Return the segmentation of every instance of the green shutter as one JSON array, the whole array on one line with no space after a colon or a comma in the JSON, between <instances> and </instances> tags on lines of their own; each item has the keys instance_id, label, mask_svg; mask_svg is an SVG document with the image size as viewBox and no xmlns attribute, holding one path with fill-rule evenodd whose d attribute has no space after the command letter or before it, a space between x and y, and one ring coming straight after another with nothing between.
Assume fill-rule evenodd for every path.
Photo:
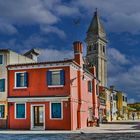
<instances>
[{"instance_id":1,"label":"green shutter","mask_svg":"<svg viewBox=\"0 0 140 140\"><path fill-rule=\"evenodd\" d=\"M46 77L47 81L47 85L52 85L52 71L47 71Z\"/></svg>"},{"instance_id":2,"label":"green shutter","mask_svg":"<svg viewBox=\"0 0 140 140\"><path fill-rule=\"evenodd\" d=\"M65 72L66 71L62 70L60 72L60 85L64 85L65 83Z\"/></svg>"},{"instance_id":3,"label":"green shutter","mask_svg":"<svg viewBox=\"0 0 140 140\"><path fill-rule=\"evenodd\" d=\"M4 92L5 90L5 79L0 79L0 92Z\"/></svg>"},{"instance_id":4,"label":"green shutter","mask_svg":"<svg viewBox=\"0 0 140 140\"><path fill-rule=\"evenodd\" d=\"M20 73L17 73L16 76L16 87L20 87Z\"/></svg>"},{"instance_id":5,"label":"green shutter","mask_svg":"<svg viewBox=\"0 0 140 140\"><path fill-rule=\"evenodd\" d=\"M3 64L3 55L0 55L0 64Z\"/></svg>"}]
</instances>

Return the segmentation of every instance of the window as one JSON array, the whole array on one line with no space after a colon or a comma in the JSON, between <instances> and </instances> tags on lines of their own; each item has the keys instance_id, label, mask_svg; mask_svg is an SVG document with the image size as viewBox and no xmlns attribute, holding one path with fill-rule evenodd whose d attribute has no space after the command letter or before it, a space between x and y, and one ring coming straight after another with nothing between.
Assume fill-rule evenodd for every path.
<instances>
[{"instance_id":1,"label":"window","mask_svg":"<svg viewBox=\"0 0 140 140\"><path fill-rule=\"evenodd\" d=\"M124 98L125 99L123 95L123 100L124 101L125 101Z\"/></svg>"},{"instance_id":2,"label":"window","mask_svg":"<svg viewBox=\"0 0 140 140\"><path fill-rule=\"evenodd\" d=\"M97 44L94 45L94 50L97 50Z\"/></svg>"},{"instance_id":3,"label":"window","mask_svg":"<svg viewBox=\"0 0 140 140\"><path fill-rule=\"evenodd\" d=\"M103 46L103 53L105 53L105 46Z\"/></svg>"},{"instance_id":4,"label":"window","mask_svg":"<svg viewBox=\"0 0 140 140\"><path fill-rule=\"evenodd\" d=\"M3 55L0 55L0 65L3 64Z\"/></svg>"},{"instance_id":5,"label":"window","mask_svg":"<svg viewBox=\"0 0 140 140\"><path fill-rule=\"evenodd\" d=\"M127 97L125 97L125 102L127 102Z\"/></svg>"},{"instance_id":6,"label":"window","mask_svg":"<svg viewBox=\"0 0 140 140\"><path fill-rule=\"evenodd\" d=\"M4 118L5 114L5 106L4 105L0 105L0 118Z\"/></svg>"},{"instance_id":7,"label":"window","mask_svg":"<svg viewBox=\"0 0 140 140\"><path fill-rule=\"evenodd\" d=\"M115 95L113 95L113 100L117 100L117 96Z\"/></svg>"},{"instance_id":8,"label":"window","mask_svg":"<svg viewBox=\"0 0 140 140\"><path fill-rule=\"evenodd\" d=\"M99 95L99 87L97 83L96 86L96 95Z\"/></svg>"},{"instance_id":9,"label":"window","mask_svg":"<svg viewBox=\"0 0 140 140\"><path fill-rule=\"evenodd\" d=\"M92 45L88 46L88 51L91 51L92 50L92 46L90 46Z\"/></svg>"},{"instance_id":10,"label":"window","mask_svg":"<svg viewBox=\"0 0 140 140\"><path fill-rule=\"evenodd\" d=\"M17 119L25 119L25 103L19 103L21 104L16 104L16 109L15 107L16 112L15 113Z\"/></svg>"},{"instance_id":11,"label":"window","mask_svg":"<svg viewBox=\"0 0 140 140\"><path fill-rule=\"evenodd\" d=\"M16 73L16 79L15 77L16 80L16 84L15 82L16 87L27 87L28 85L28 73L26 72L19 72L21 73Z\"/></svg>"},{"instance_id":12,"label":"window","mask_svg":"<svg viewBox=\"0 0 140 140\"><path fill-rule=\"evenodd\" d=\"M92 92L92 81L88 81L88 92Z\"/></svg>"},{"instance_id":13,"label":"window","mask_svg":"<svg viewBox=\"0 0 140 140\"><path fill-rule=\"evenodd\" d=\"M64 70L58 70L56 71L47 71L47 82L49 86L55 86L64 85L65 83L65 77Z\"/></svg>"},{"instance_id":14,"label":"window","mask_svg":"<svg viewBox=\"0 0 140 140\"><path fill-rule=\"evenodd\" d=\"M4 92L5 90L5 79L0 79L0 92Z\"/></svg>"},{"instance_id":15,"label":"window","mask_svg":"<svg viewBox=\"0 0 140 140\"><path fill-rule=\"evenodd\" d=\"M51 103L51 118L54 119L61 119L62 117L62 112L61 103Z\"/></svg>"}]
</instances>

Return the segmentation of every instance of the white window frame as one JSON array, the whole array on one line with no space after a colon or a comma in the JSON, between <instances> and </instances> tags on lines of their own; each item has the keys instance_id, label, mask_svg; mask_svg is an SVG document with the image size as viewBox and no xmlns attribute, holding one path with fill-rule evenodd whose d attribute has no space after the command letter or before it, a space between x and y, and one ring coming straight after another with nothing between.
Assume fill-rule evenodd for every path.
<instances>
[{"instance_id":1,"label":"white window frame","mask_svg":"<svg viewBox=\"0 0 140 140\"><path fill-rule=\"evenodd\" d=\"M0 55L2 55L3 59L2 60L2 64L0 64L0 65L4 65L4 54L1 54Z\"/></svg>"},{"instance_id":2,"label":"white window frame","mask_svg":"<svg viewBox=\"0 0 140 140\"><path fill-rule=\"evenodd\" d=\"M5 112L6 114L6 107L5 109L6 105L4 104L0 104L0 105L4 105L4 118L0 118L0 120L3 119L5 119L6 115Z\"/></svg>"},{"instance_id":3,"label":"white window frame","mask_svg":"<svg viewBox=\"0 0 140 140\"><path fill-rule=\"evenodd\" d=\"M64 87L64 85L60 85L62 84L58 85L48 85L49 88L53 87L51 88L58 87ZM59 71L59 72L64 69L50 69L48 70L53 72L56 71L56 72ZM61 80L61 77L60 78Z\"/></svg>"},{"instance_id":4,"label":"white window frame","mask_svg":"<svg viewBox=\"0 0 140 140\"><path fill-rule=\"evenodd\" d=\"M53 120L63 120L63 102L50 102L50 119ZM61 118L52 118L52 103L60 103L61 105Z\"/></svg>"},{"instance_id":5,"label":"white window frame","mask_svg":"<svg viewBox=\"0 0 140 140\"><path fill-rule=\"evenodd\" d=\"M13 105L15 105L14 108L14 113L15 119L23 120L24 119L25 121L26 117L26 102L17 102ZM16 108L17 104L24 104L25 106L25 118L17 118L16 113L17 115L17 109L16 111L17 107Z\"/></svg>"},{"instance_id":6,"label":"white window frame","mask_svg":"<svg viewBox=\"0 0 140 140\"><path fill-rule=\"evenodd\" d=\"M43 106L43 112L44 110L43 115L44 119L42 120L44 121L43 124L44 131L46 126L45 117L45 113L46 115L45 110L46 112L45 104L31 104L30 107L30 113L31 115L30 120L31 124L30 125L30 129L33 130L34 128L34 118L33 107L36 106Z\"/></svg>"},{"instance_id":7,"label":"white window frame","mask_svg":"<svg viewBox=\"0 0 140 140\"><path fill-rule=\"evenodd\" d=\"M26 71L22 71L20 72L15 72L14 81L14 89L26 89L27 87L28 86L23 87L19 87L15 86L17 85L17 74L20 73L26 73Z\"/></svg>"}]
</instances>

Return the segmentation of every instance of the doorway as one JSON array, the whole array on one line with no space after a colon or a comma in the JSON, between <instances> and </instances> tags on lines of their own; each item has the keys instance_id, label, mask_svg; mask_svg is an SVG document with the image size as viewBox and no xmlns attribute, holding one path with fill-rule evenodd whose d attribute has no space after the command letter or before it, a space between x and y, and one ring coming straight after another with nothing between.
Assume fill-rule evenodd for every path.
<instances>
[{"instance_id":1,"label":"doorway","mask_svg":"<svg viewBox=\"0 0 140 140\"><path fill-rule=\"evenodd\" d=\"M31 110L31 129L45 129L45 106L43 105L32 105Z\"/></svg>"}]
</instances>

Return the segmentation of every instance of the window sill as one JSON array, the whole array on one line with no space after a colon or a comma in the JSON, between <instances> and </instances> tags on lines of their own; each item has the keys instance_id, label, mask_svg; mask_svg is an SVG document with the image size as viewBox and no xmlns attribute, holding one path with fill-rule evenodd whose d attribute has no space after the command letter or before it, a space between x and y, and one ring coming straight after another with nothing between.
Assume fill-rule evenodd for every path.
<instances>
[{"instance_id":1,"label":"window sill","mask_svg":"<svg viewBox=\"0 0 140 140\"><path fill-rule=\"evenodd\" d=\"M4 118L0 118L0 120L6 120L5 116Z\"/></svg>"},{"instance_id":2,"label":"window sill","mask_svg":"<svg viewBox=\"0 0 140 140\"><path fill-rule=\"evenodd\" d=\"M27 87L14 87L14 89L27 89Z\"/></svg>"},{"instance_id":3,"label":"window sill","mask_svg":"<svg viewBox=\"0 0 140 140\"><path fill-rule=\"evenodd\" d=\"M0 93L4 93L6 91L0 91Z\"/></svg>"},{"instance_id":4,"label":"window sill","mask_svg":"<svg viewBox=\"0 0 140 140\"><path fill-rule=\"evenodd\" d=\"M58 88L56 87L60 88L58 87L64 87L64 85L50 85L47 87L52 88Z\"/></svg>"},{"instance_id":5,"label":"window sill","mask_svg":"<svg viewBox=\"0 0 140 140\"><path fill-rule=\"evenodd\" d=\"M25 120L27 118L14 118L17 120Z\"/></svg>"},{"instance_id":6,"label":"window sill","mask_svg":"<svg viewBox=\"0 0 140 140\"><path fill-rule=\"evenodd\" d=\"M50 120L63 120L63 118L50 118Z\"/></svg>"}]
</instances>

